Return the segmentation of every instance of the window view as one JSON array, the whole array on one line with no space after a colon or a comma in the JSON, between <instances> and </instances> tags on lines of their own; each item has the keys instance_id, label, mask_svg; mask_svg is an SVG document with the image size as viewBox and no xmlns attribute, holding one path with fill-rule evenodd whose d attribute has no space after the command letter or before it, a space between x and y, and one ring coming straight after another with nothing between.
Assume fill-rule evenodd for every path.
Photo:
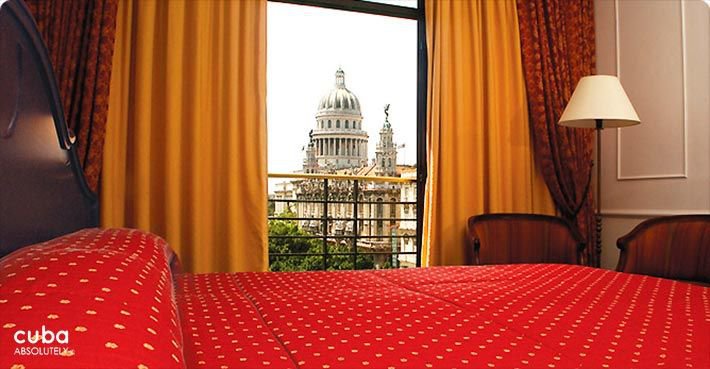
<instances>
[{"instance_id":1,"label":"window view","mask_svg":"<svg viewBox=\"0 0 710 369\"><path fill-rule=\"evenodd\" d=\"M413 267L417 265L416 215L417 103L417 24L415 20L297 5L270 2L268 6L267 75L267 92L269 189L269 258L271 271L358 269Z\"/></svg>"}]
</instances>

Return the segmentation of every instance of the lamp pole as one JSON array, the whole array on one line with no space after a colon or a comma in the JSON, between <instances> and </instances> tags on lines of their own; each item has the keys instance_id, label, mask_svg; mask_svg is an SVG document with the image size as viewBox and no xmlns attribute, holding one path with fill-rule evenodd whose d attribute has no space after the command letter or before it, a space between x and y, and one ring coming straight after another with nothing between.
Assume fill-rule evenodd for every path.
<instances>
[{"instance_id":1,"label":"lamp pole","mask_svg":"<svg viewBox=\"0 0 710 369\"><path fill-rule=\"evenodd\" d=\"M602 246L602 242L601 238L602 230L601 203L601 146L601 134L603 127L603 119L595 119L596 146L596 170L597 174L596 189L596 213L595 217L596 227L596 235L595 246L596 258L599 259L601 252ZM600 264L600 259L596 261Z\"/></svg>"}]
</instances>

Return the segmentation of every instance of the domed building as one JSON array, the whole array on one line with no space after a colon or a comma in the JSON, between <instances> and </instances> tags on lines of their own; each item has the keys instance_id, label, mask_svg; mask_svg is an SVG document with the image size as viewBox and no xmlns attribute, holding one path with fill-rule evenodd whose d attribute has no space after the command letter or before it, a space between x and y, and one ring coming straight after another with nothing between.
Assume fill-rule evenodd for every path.
<instances>
[{"instance_id":1,"label":"domed building","mask_svg":"<svg viewBox=\"0 0 710 369\"><path fill-rule=\"evenodd\" d=\"M363 128L361 109L359 100L355 94L346 88L344 71L339 68L335 74L335 86L321 98L315 117L317 126L311 132L311 137L303 170L307 173L322 172L332 172L343 169L351 169L360 168L368 164L368 134Z\"/></svg>"},{"instance_id":2,"label":"domed building","mask_svg":"<svg viewBox=\"0 0 710 369\"><path fill-rule=\"evenodd\" d=\"M315 235L327 234L336 236L357 235L364 237L356 241L358 249L373 251L387 251L397 247L396 243L406 240L411 242L405 246L412 250L414 233L411 229L400 232L400 223L398 219L402 214L397 203L401 198L403 189L402 182L378 181L377 177L399 177L405 172L416 174L416 167L397 164L397 146L394 141L394 131L389 120L389 103L384 108L385 119L379 132L379 137L372 162L368 160L368 134L363 128L363 118L359 99L354 93L346 88L344 70L338 69L335 74L335 85L319 102L315 116L316 124L309 134L309 142L305 150L302 173L318 173L372 177L372 181L360 180L358 195L357 228L354 221L344 220L354 218L352 202L354 193L353 182L334 180L329 183L328 198L335 202L328 206L330 219L326 230L322 222L323 212L323 182L319 179L299 179L280 184L273 198L281 200L294 199L293 207L283 203L275 208L275 213L279 214L287 209L297 214L300 227ZM376 267L386 265L415 266L408 255L393 257L382 254L373 256ZM341 238L337 242L347 245L352 242ZM389 236L399 236L394 242Z\"/></svg>"}]
</instances>

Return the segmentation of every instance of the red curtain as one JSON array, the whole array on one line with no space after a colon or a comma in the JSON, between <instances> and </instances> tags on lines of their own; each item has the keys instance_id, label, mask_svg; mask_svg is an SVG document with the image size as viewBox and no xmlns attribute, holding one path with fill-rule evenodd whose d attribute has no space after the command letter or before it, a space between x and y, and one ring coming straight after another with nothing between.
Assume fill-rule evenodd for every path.
<instances>
[{"instance_id":1,"label":"red curtain","mask_svg":"<svg viewBox=\"0 0 710 369\"><path fill-rule=\"evenodd\" d=\"M90 188L96 192L100 175L108 105L108 101L115 33L118 0L26 0L28 7L33 15L47 47L59 88L68 126L77 135L76 150Z\"/></svg>"},{"instance_id":2,"label":"red curtain","mask_svg":"<svg viewBox=\"0 0 710 369\"><path fill-rule=\"evenodd\" d=\"M533 136L535 155L553 199L562 215L577 225L587 242L584 262L588 265L599 266L600 250L595 246L593 191L586 191L591 172L594 130L561 127L557 123L579 79L595 72L595 44L593 0L518 0L517 4L523 64L528 99L531 129Z\"/></svg>"}]
</instances>

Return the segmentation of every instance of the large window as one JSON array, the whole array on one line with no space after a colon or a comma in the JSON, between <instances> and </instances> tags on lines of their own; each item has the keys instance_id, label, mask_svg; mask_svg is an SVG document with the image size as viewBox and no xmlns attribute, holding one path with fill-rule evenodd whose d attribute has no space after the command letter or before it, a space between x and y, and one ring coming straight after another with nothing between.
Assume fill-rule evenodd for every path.
<instances>
[{"instance_id":1,"label":"large window","mask_svg":"<svg viewBox=\"0 0 710 369\"><path fill-rule=\"evenodd\" d=\"M269 259L271 270L365 269L378 268L413 267L420 265L421 213L405 209L416 209L421 199L425 169L423 164L425 67L423 13L416 0L290 0L268 2L267 98L269 173Z\"/></svg>"}]
</instances>

